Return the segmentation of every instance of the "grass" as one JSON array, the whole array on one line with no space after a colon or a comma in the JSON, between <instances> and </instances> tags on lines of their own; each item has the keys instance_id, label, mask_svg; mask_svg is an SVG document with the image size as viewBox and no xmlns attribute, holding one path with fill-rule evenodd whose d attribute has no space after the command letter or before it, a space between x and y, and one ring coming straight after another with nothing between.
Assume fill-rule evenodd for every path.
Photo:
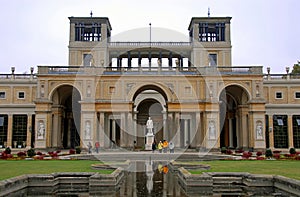
<instances>
[{"instance_id":1,"label":"grass","mask_svg":"<svg viewBox=\"0 0 300 197\"><path fill-rule=\"evenodd\" d=\"M31 161L23 160L12 161L6 160L0 160L0 180L2 180L21 175L26 174L48 174L56 172L98 172L104 174L109 174L113 172L113 170L95 170L91 169L91 164L97 163L97 161L79 160L35 160Z\"/></svg>"},{"instance_id":2,"label":"grass","mask_svg":"<svg viewBox=\"0 0 300 197\"><path fill-rule=\"evenodd\" d=\"M275 160L272 161L266 160L259 161L251 160L233 161L231 160L223 160L219 161L213 161L201 162L201 164L205 164L210 165L211 169L209 170L188 170L193 174L199 174L203 172L248 172L254 174L266 174L286 176L287 177L300 180L300 161L290 160L277 161Z\"/></svg>"}]
</instances>

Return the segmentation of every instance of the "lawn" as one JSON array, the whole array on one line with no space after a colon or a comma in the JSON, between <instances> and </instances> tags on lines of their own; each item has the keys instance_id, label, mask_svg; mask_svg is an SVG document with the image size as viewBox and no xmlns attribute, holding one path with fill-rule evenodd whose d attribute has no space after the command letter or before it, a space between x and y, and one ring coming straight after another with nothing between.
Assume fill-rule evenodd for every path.
<instances>
[{"instance_id":1,"label":"lawn","mask_svg":"<svg viewBox=\"0 0 300 197\"><path fill-rule=\"evenodd\" d=\"M291 178L300 180L300 161L286 160L277 161L275 160L265 160L261 161L249 160L236 161L228 160L222 160L218 161L211 161L201 162L201 164L206 164L210 165L211 169L209 170L188 170L193 174L198 174L204 172L248 172L254 174L263 174L280 175L285 176Z\"/></svg>"},{"instance_id":2,"label":"lawn","mask_svg":"<svg viewBox=\"0 0 300 197\"><path fill-rule=\"evenodd\" d=\"M112 173L112 170L95 170L91 169L91 164L100 163L96 161L80 160L31 160L33 161L23 160L12 161L6 160L0 160L0 180L2 180L21 175L26 174L49 174L55 172L97 172L101 173L106 174Z\"/></svg>"}]
</instances>

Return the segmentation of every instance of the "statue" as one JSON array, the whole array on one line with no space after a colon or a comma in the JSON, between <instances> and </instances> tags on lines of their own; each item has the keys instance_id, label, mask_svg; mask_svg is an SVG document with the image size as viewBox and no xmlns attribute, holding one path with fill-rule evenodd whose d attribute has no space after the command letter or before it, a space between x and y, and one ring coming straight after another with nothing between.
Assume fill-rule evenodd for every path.
<instances>
[{"instance_id":1,"label":"statue","mask_svg":"<svg viewBox=\"0 0 300 197\"><path fill-rule=\"evenodd\" d=\"M153 122L151 118L152 117L149 117L146 124L147 132L148 135L153 135Z\"/></svg>"},{"instance_id":2,"label":"statue","mask_svg":"<svg viewBox=\"0 0 300 197\"><path fill-rule=\"evenodd\" d=\"M216 139L216 134L215 125L213 121L210 121L209 124L209 139L214 140Z\"/></svg>"},{"instance_id":3,"label":"statue","mask_svg":"<svg viewBox=\"0 0 300 197\"><path fill-rule=\"evenodd\" d=\"M91 139L91 126L89 121L86 121L85 130L85 139Z\"/></svg>"},{"instance_id":4,"label":"statue","mask_svg":"<svg viewBox=\"0 0 300 197\"><path fill-rule=\"evenodd\" d=\"M37 139L44 139L45 129L43 121L40 121L39 124L38 132Z\"/></svg>"},{"instance_id":5,"label":"statue","mask_svg":"<svg viewBox=\"0 0 300 197\"><path fill-rule=\"evenodd\" d=\"M257 139L263 139L263 132L262 123L260 122L258 122L256 127L256 131Z\"/></svg>"}]
</instances>

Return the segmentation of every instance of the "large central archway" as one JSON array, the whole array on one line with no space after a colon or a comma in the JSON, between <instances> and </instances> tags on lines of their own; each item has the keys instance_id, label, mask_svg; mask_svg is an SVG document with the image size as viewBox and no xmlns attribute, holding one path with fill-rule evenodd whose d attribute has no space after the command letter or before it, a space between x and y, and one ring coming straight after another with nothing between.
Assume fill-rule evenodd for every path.
<instances>
[{"instance_id":1,"label":"large central archway","mask_svg":"<svg viewBox=\"0 0 300 197\"><path fill-rule=\"evenodd\" d=\"M156 90L152 89L146 89L148 90L139 91L135 98L134 105L135 106L134 111L136 111L137 115L137 132L136 145L137 147L141 147L145 146L145 136L147 132L146 129L146 123L149 116L153 121L153 132L155 136L154 138L156 142L157 142L164 139L164 115L166 111L166 104L165 97L161 93Z\"/></svg>"},{"instance_id":2,"label":"large central archway","mask_svg":"<svg viewBox=\"0 0 300 197\"><path fill-rule=\"evenodd\" d=\"M221 93L219 98L220 104L220 147L229 147L233 148L242 147L248 147L249 139L248 132L249 134L248 121L248 117L249 105L248 107L249 95L248 93L243 87L236 85L227 86Z\"/></svg>"},{"instance_id":3,"label":"large central archway","mask_svg":"<svg viewBox=\"0 0 300 197\"><path fill-rule=\"evenodd\" d=\"M76 146L80 146L80 129L81 111L81 107L79 102L81 98L79 91L71 85L62 85L56 89L53 93L52 98L53 103L52 108L52 124L51 143L52 147L67 148L75 148Z\"/></svg>"}]
</instances>

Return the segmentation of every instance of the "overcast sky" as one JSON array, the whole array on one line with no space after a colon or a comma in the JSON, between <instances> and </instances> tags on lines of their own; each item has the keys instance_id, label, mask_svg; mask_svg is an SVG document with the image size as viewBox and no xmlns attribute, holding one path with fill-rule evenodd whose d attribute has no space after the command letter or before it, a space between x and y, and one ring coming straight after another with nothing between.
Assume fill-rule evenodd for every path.
<instances>
[{"instance_id":1,"label":"overcast sky","mask_svg":"<svg viewBox=\"0 0 300 197\"><path fill-rule=\"evenodd\" d=\"M232 54L233 66L263 65L266 73L266 67L271 67L271 73L284 73L286 65L292 67L300 58L299 46L300 42L300 24L299 19L300 1L296 0L182 0L153 0L149 1L135 0L113 0L107 1L95 0L10 0L1 2L0 23L0 56L0 73L9 73L11 65L16 67L16 73L29 72L30 66L43 65L68 65L69 16L88 17L91 9L96 17L108 17L112 26L112 36L137 28L148 28L151 21L153 29L165 28L188 35L187 30L191 17L206 17L209 6L211 11L211 16L232 16L231 26ZM154 39L157 38L154 31Z\"/></svg>"}]
</instances>

